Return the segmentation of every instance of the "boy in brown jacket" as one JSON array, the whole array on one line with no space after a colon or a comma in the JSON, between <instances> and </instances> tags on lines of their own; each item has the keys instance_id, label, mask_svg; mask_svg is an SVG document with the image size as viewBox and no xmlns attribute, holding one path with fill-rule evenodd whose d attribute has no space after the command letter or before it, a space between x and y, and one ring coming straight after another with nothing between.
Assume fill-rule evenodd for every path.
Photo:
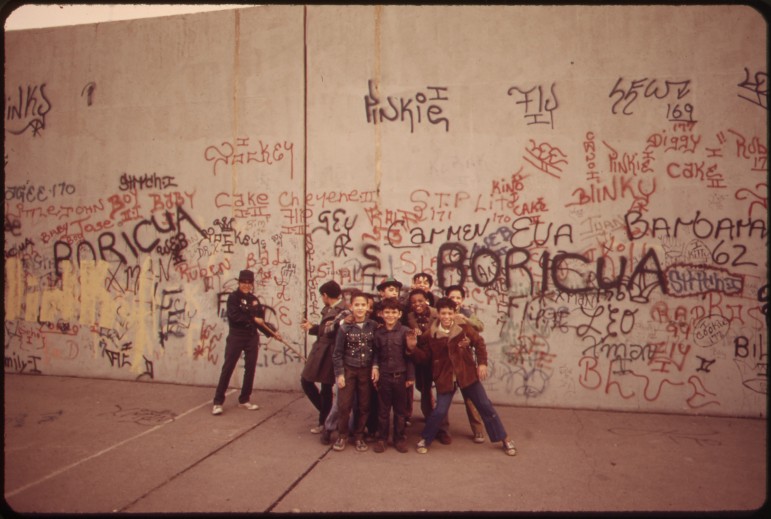
<instances>
[{"instance_id":1,"label":"boy in brown jacket","mask_svg":"<svg viewBox=\"0 0 771 519\"><path fill-rule=\"evenodd\" d=\"M422 454L427 453L429 447L439 431L439 426L448 413L456 389L460 388L462 395L473 402L481 416L491 442L501 441L506 454L512 456L516 455L516 448L509 438L501 421L487 395L481 382L487 377L487 353L484 340L475 329L466 323L456 323L456 304L448 298L440 298L436 304L438 319L418 340L418 347L409 349L408 354L412 355L415 362L432 366L432 373L437 392L436 406L428 419L417 446L417 452ZM476 349L478 365L475 363L471 347Z\"/></svg>"}]
</instances>

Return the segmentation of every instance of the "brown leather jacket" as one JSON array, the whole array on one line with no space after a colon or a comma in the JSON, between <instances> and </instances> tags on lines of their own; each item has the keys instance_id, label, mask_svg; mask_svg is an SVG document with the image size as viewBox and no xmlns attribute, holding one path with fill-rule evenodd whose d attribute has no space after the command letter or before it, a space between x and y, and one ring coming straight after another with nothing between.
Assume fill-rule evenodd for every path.
<instances>
[{"instance_id":1,"label":"brown leather jacket","mask_svg":"<svg viewBox=\"0 0 771 519\"><path fill-rule=\"evenodd\" d=\"M437 337L439 320L433 322L430 328L418 338L418 347L408 351L417 363L429 364L432 368L433 379L439 394L453 391L453 383L455 379L461 388L467 387L478 380L477 365L474 360L474 350L476 350L477 361L479 365L487 365L487 352L484 340L480 334L471 326L465 322L456 321L450 330L449 336ZM471 343L464 347L458 345L465 336Z\"/></svg>"}]
</instances>

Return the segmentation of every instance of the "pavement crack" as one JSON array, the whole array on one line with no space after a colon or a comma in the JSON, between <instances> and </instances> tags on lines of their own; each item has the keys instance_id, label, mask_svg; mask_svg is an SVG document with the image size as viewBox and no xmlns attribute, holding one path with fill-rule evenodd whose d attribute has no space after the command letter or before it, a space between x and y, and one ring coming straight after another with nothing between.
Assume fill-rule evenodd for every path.
<instances>
[{"instance_id":1,"label":"pavement crack","mask_svg":"<svg viewBox=\"0 0 771 519\"><path fill-rule=\"evenodd\" d=\"M327 455L331 451L332 447L330 446L325 450L323 454L316 459L300 476L293 481L291 485L265 510L265 513L271 513L275 507L280 504L283 499L316 467Z\"/></svg>"}]
</instances>

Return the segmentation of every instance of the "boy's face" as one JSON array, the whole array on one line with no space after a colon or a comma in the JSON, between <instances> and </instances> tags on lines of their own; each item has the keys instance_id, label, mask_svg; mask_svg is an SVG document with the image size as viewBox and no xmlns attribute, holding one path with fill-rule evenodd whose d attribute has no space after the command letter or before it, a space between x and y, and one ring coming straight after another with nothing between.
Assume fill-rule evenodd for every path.
<instances>
[{"instance_id":1,"label":"boy's face","mask_svg":"<svg viewBox=\"0 0 771 519\"><path fill-rule=\"evenodd\" d=\"M400 320L402 313L400 310L392 308L384 308L381 313L382 317L386 324L389 328L393 326Z\"/></svg>"},{"instance_id":2,"label":"boy's face","mask_svg":"<svg viewBox=\"0 0 771 519\"><path fill-rule=\"evenodd\" d=\"M381 291L381 298L398 297L399 295L399 289L394 285L390 285L386 287Z\"/></svg>"},{"instance_id":3,"label":"boy's face","mask_svg":"<svg viewBox=\"0 0 771 519\"><path fill-rule=\"evenodd\" d=\"M427 309L428 303L425 297L421 294L414 294L410 299L411 305L415 313L419 314L423 314Z\"/></svg>"},{"instance_id":4,"label":"boy's face","mask_svg":"<svg viewBox=\"0 0 771 519\"><path fill-rule=\"evenodd\" d=\"M429 283L428 278L424 276L419 276L413 280L413 287L422 289L428 291L431 287Z\"/></svg>"},{"instance_id":5,"label":"boy's face","mask_svg":"<svg viewBox=\"0 0 771 519\"><path fill-rule=\"evenodd\" d=\"M355 320L361 322L366 318L368 310L368 305L367 298L359 296L354 298L351 303L351 309L354 316Z\"/></svg>"},{"instance_id":6,"label":"boy's face","mask_svg":"<svg viewBox=\"0 0 771 519\"><path fill-rule=\"evenodd\" d=\"M250 282L239 281L239 289L242 293L246 294L251 293L254 287L254 283Z\"/></svg>"},{"instance_id":7,"label":"boy's face","mask_svg":"<svg viewBox=\"0 0 771 519\"><path fill-rule=\"evenodd\" d=\"M453 309L444 307L438 311L438 318L443 328L448 329L453 325L454 321L454 317L455 313Z\"/></svg>"},{"instance_id":8,"label":"boy's face","mask_svg":"<svg viewBox=\"0 0 771 519\"><path fill-rule=\"evenodd\" d=\"M453 290L448 294L448 298L454 302L455 302L456 306L459 310L463 302L463 298L460 291L458 290Z\"/></svg>"}]
</instances>

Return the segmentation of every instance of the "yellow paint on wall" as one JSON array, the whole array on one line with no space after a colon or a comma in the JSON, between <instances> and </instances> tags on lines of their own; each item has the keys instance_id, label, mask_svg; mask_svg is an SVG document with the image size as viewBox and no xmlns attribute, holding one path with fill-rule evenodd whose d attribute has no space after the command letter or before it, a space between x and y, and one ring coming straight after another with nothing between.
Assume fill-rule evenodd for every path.
<instances>
[{"instance_id":1,"label":"yellow paint on wall","mask_svg":"<svg viewBox=\"0 0 771 519\"><path fill-rule=\"evenodd\" d=\"M98 323L101 327L112 328L115 324L118 305L116 300L105 287L105 281L109 276L109 263L104 261L95 262L90 260L80 262L80 323L85 324Z\"/></svg>"},{"instance_id":2,"label":"yellow paint on wall","mask_svg":"<svg viewBox=\"0 0 771 519\"><path fill-rule=\"evenodd\" d=\"M144 373L145 366L144 356L152 360L156 344L159 340L159 325L156 318L156 306L154 298L154 290L155 276L152 270L152 261L150 257L145 257L140 270L137 294L131 310L131 315L136 325L131 360L131 372L139 374Z\"/></svg>"},{"instance_id":3,"label":"yellow paint on wall","mask_svg":"<svg viewBox=\"0 0 771 519\"><path fill-rule=\"evenodd\" d=\"M66 321L72 321L77 318L76 311L79 306L77 298L77 281L71 261L64 261L61 263L62 269L61 288L45 290L41 295L40 312L40 320L44 322L55 322L60 319Z\"/></svg>"},{"instance_id":4,"label":"yellow paint on wall","mask_svg":"<svg viewBox=\"0 0 771 519\"><path fill-rule=\"evenodd\" d=\"M24 285L22 265L18 258L13 257L6 259L5 266L4 308L5 320L11 320L19 318L22 312L22 303L24 292Z\"/></svg>"}]
</instances>

